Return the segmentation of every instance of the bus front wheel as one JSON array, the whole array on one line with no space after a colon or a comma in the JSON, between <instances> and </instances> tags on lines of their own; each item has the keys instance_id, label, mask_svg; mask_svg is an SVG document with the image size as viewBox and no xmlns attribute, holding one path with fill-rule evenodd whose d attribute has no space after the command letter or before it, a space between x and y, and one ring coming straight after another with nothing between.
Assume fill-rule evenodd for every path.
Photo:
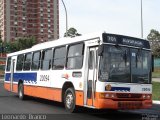
<instances>
[{"instance_id":1,"label":"bus front wheel","mask_svg":"<svg viewBox=\"0 0 160 120\"><path fill-rule=\"evenodd\" d=\"M24 93L24 88L22 83L20 83L18 87L18 95L21 100L24 100L24 96L25 98Z\"/></svg>"},{"instance_id":2,"label":"bus front wheel","mask_svg":"<svg viewBox=\"0 0 160 120\"><path fill-rule=\"evenodd\" d=\"M75 106L76 108L75 103L75 93L73 88L68 88L65 92L64 101L65 109L70 112L75 112Z\"/></svg>"}]
</instances>

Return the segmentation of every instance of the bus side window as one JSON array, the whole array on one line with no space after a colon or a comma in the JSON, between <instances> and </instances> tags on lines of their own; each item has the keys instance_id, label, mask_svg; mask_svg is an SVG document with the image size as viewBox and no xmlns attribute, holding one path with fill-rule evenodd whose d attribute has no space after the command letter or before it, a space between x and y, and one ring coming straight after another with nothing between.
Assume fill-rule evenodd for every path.
<instances>
[{"instance_id":1,"label":"bus side window","mask_svg":"<svg viewBox=\"0 0 160 120\"><path fill-rule=\"evenodd\" d=\"M54 49L53 62L53 69L63 69L65 64L66 50L66 46L62 46L64 47L59 47Z\"/></svg>"},{"instance_id":2,"label":"bus side window","mask_svg":"<svg viewBox=\"0 0 160 120\"><path fill-rule=\"evenodd\" d=\"M40 65L40 61L41 53L39 50L38 52L34 52L33 54L32 63L31 69L34 70L38 70Z\"/></svg>"},{"instance_id":3,"label":"bus side window","mask_svg":"<svg viewBox=\"0 0 160 120\"><path fill-rule=\"evenodd\" d=\"M42 56L41 65L41 69L44 70L49 70L51 67L52 51L52 49L49 49L42 51Z\"/></svg>"},{"instance_id":4,"label":"bus side window","mask_svg":"<svg viewBox=\"0 0 160 120\"><path fill-rule=\"evenodd\" d=\"M67 69L81 69L83 64L83 56L84 52L83 54L84 50L84 44L83 43L79 43L79 44L70 45L68 51L67 60L67 64L66 65Z\"/></svg>"},{"instance_id":5,"label":"bus side window","mask_svg":"<svg viewBox=\"0 0 160 120\"><path fill-rule=\"evenodd\" d=\"M20 55L18 55L17 60L16 70L19 71L21 71L23 67L24 55L22 54Z\"/></svg>"},{"instance_id":6,"label":"bus side window","mask_svg":"<svg viewBox=\"0 0 160 120\"><path fill-rule=\"evenodd\" d=\"M30 53L26 53L28 54L25 54L24 64L23 69L26 70L30 70L31 62L32 54Z\"/></svg>"},{"instance_id":7,"label":"bus side window","mask_svg":"<svg viewBox=\"0 0 160 120\"><path fill-rule=\"evenodd\" d=\"M10 71L11 65L11 57L8 57L7 62L7 64L6 71Z\"/></svg>"}]
</instances>

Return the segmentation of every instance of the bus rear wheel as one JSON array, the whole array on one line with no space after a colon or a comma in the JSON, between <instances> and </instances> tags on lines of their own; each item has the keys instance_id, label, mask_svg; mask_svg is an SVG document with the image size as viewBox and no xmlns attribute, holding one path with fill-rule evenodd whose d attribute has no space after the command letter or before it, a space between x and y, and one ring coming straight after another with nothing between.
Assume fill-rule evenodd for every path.
<instances>
[{"instance_id":1,"label":"bus rear wheel","mask_svg":"<svg viewBox=\"0 0 160 120\"><path fill-rule=\"evenodd\" d=\"M19 99L24 100L25 96L24 95L24 88L22 83L20 83L18 87L18 93Z\"/></svg>"},{"instance_id":2,"label":"bus rear wheel","mask_svg":"<svg viewBox=\"0 0 160 120\"><path fill-rule=\"evenodd\" d=\"M69 88L65 91L64 102L65 108L67 111L72 113L76 111L75 98L75 93L73 88Z\"/></svg>"}]
</instances>

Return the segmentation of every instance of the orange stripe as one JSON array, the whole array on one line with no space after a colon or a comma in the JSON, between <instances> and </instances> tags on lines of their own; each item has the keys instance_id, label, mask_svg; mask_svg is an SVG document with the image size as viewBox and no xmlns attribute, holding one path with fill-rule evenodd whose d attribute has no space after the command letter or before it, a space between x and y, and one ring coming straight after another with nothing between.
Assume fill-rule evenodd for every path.
<instances>
[{"instance_id":1,"label":"orange stripe","mask_svg":"<svg viewBox=\"0 0 160 120\"><path fill-rule=\"evenodd\" d=\"M13 84L13 92L18 93L18 85L17 84Z\"/></svg>"},{"instance_id":2,"label":"orange stripe","mask_svg":"<svg viewBox=\"0 0 160 120\"><path fill-rule=\"evenodd\" d=\"M27 95L37 97L46 99L55 101L62 102L61 95L62 90L61 89L51 88L42 87L34 86L26 86L28 85L24 86L24 93ZM76 96L76 105L83 106L84 102L83 103L83 98L84 96L82 91L77 91L75 92Z\"/></svg>"},{"instance_id":3,"label":"orange stripe","mask_svg":"<svg viewBox=\"0 0 160 120\"><path fill-rule=\"evenodd\" d=\"M44 87L34 86L24 85L24 94L30 96L42 98L50 100L62 102L61 97L61 91L62 93L61 89L51 88ZM84 100L83 102L84 96L83 91L77 91L75 92L76 98L76 105L83 106L84 104ZM17 84L13 84L13 92L17 93L18 91L18 86ZM9 91L10 91L10 83L4 83L4 88Z\"/></svg>"},{"instance_id":4,"label":"orange stripe","mask_svg":"<svg viewBox=\"0 0 160 120\"><path fill-rule=\"evenodd\" d=\"M10 84L8 83L4 83L4 88L8 91L10 91Z\"/></svg>"},{"instance_id":5,"label":"orange stripe","mask_svg":"<svg viewBox=\"0 0 160 120\"><path fill-rule=\"evenodd\" d=\"M10 84L11 83L4 83L4 88L9 91L11 91L11 87ZM18 85L17 84L13 84L13 91L11 92L13 92L17 93L18 91Z\"/></svg>"},{"instance_id":6,"label":"orange stripe","mask_svg":"<svg viewBox=\"0 0 160 120\"><path fill-rule=\"evenodd\" d=\"M83 91L77 91L75 92L76 96L76 105L83 106L84 105L84 101L82 100L84 100L84 96Z\"/></svg>"},{"instance_id":7,"label":"orange stripe","mask_svg":"<svg viewBox=\"0 0 160 120\"><path fill-rule=\"evenodd\" d=\"M45 99L57 101L61 102L61 89L50 88L44 87L32 86L24 85L24 94L27 95L35 97L43 98ZM11 91L11 88L10 83L4 83L4 88L9 91ZM12 92L18 93L18 86L17 84L13 84L13 90Z\"/></svg>"},{"instance_id":8,"label":"orange stripe","mask_svg":"<svg viewBox=\"0 0 160 120\"><path fill-rule=\"evenodd\" d=\"M35 86L31 86L25 85L24 88L24 94L27 95L35 97L44 98L45 99L57 101L61 102L61 89L57 89L53 88L55 89L51 88L43 87Z\"/></svg>"}]
</instances>

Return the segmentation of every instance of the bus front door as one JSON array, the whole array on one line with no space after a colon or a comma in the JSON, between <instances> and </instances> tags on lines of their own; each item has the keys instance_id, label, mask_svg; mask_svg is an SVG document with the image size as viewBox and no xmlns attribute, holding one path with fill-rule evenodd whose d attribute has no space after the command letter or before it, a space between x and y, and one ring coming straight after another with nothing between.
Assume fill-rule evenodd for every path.
<instances>
[{"instance_id":1,"label":"bus front door","mask_svg":"<svg viewBox=\"0 0 160 120\"><path fill-rule=\"evenodd\" d=\"M10 84L10 91L13 91L13 87L14 75L15 63L15 59L12 58L11 61L11 71Z\"/></svg>"},{"instance_id":2,"label":"bus front door","mask_svg":"<svg viewBox=\"0 0 160 120\"><path fill-rule=\"evenodd\" d=\"M95 93L97 74L97 68L96 70L97 66L97 52L96 52L98 48L97 47L93 47L89 49L89 53L88 64L88 72L87 87L87 100L86 102L88 106L94 106Z\"/></svg>"}]
</instances>

